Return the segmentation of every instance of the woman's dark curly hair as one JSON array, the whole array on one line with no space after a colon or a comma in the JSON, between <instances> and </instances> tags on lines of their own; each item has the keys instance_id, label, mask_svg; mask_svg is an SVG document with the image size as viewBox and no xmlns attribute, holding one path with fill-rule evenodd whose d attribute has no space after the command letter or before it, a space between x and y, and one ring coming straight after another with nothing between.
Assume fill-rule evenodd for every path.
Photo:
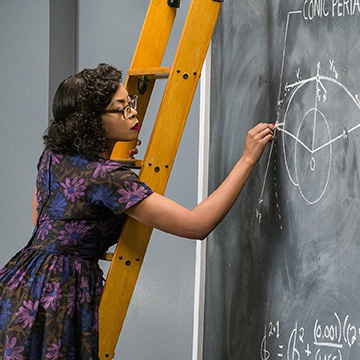
<instances>
[{"instance_id":1,"label":"woman's dark curly hair","mask_svg":"<svg viewBox=\"0 0 360 360\"><path fill-rule=\"evenodd\" d=\"M93 69L86 69L77 74L71 76L64 80L59 86L55 94L53 102L53 117L48 128L43 137L46 148L58 153L76 154L80 154L87 158L93 157L107 149L108 143L105 130L102 125L101 113L107 107L118 88L122 78L122 72L114 67L104 64L99 64L97 68Z\"/></svg>"}]
</instances>

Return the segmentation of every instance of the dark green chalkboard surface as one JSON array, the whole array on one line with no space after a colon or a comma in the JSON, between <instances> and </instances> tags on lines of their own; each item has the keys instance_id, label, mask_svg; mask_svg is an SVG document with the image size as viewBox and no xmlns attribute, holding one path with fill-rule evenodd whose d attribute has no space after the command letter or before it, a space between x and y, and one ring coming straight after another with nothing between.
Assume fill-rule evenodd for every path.
<instances>
[{"instance_id":1,"label":"dark green chalkboard surface","mask_svg":"<svg viewBox=\"0 0 360 360\"><path fill-rule=\"evenodd\" d=\"M256 167L234 208L208 239L207 250L204 349L204 360L307 359L321 360L360 359L360 175L359 167L360 123L360 0L224 0L212 43L211 118L210 191L214 190L227 175L242 153L247 131L259 122L277 123L276 137Z\"/></svg>"}]
</instances>

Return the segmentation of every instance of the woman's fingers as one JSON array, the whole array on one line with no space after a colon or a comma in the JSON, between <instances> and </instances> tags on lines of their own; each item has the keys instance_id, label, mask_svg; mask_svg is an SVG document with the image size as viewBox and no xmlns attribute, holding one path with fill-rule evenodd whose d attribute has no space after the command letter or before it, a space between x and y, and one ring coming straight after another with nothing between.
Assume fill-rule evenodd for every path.
<instances>
[{"instance_id":1,"label":"woman's fingers","mask_svg":"<svg viewBox=\"0 0 360 360\"><path fill-rule=\"evenodd\" d=\"M138 150L135 146L135 148L130 150L129 152L130 158L128 159L132 159L130 160L134 159L134 155L138 154ZM136 146L140 146L142 143L140 139L139 138L136 142Z\"/></svg>"},{"instance_id":2,"label":"woman's fingers","mask_svg":"<svg viewBox=\"0 0 360 360\"><path fill-rule=\"evenodd\" d=\"M248 135L246 141L245 148L243 156L247 157L247 160L254 164L258 161L262 154L267 143L273 140L274 124L261 123L256 125L253 129L249 130Z\"/></svg>"},{"instance_id":3,"label":"woman's fingers","mask_svg":"<svg viewBox=\"0 0 360 360\"><path fill-rule=\"evenodd\" d=\"M273 124L261 123L260 123L252 129L249 131L252 132L255 134L260 134L264 132L269 133L269 132L273 133L274 129L275 128Z\"/></svg>"},{"instance_id":4,"label":"woman's fingers","mask_svg":"<svg viewBox=\"0 0 360 360\"><path fill-rule=\"evenodd\" d=\"M260 137L266 139L266 140L273 139L274 130L274 126L272 124L268 124L268 126L267 126L259 133Z\"/></svg>"}]
</instances>

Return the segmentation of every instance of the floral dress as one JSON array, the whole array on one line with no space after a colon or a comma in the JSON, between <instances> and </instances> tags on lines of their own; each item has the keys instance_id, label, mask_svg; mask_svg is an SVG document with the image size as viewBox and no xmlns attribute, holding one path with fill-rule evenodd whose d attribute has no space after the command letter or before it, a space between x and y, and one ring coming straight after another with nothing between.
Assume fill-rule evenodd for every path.
<instances>
[{"instance_id":1,"label":"floral dress","mask_svg":"<svg viewBox=\"0 0 360 360\"><path fill-rule=\"evenodd\" d=\"M103 285L102 272L98 264L99 257L112 245L116 243L126 217L125 210L147 197L153 192L147 185L139 181L138 176L119 163L99 158L87 160L78 155L62 155L45 150L39 161L37 181L38 220L32 236L28 244L11 259L0 271L0 359L5 360L70 359L83 360L98 359L98 307Z\"/></svg>"}]
</instances>

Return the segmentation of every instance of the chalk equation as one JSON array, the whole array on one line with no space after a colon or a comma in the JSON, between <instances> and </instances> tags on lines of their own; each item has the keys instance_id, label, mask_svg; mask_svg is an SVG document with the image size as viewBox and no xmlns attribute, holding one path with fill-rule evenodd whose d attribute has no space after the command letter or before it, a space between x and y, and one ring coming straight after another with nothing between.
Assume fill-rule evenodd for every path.
<instances>
[{"instance_id":1,"label":"chalk equation","mask_svg":"<svg viewBox=\"0 0 360 360\"><path fill-rule=\"evenodd\" d=\"M266 325L260 348L260 360L266 360L282 359L291 360L299 360L303 359L316 360L346 360L349 349L355 346L360 347L360 326L352 323L349 314L342 318L340 318L337 313L333 313L334 317L330 322L326 322L316 319L313 325L310 329L304 327L297 323L289 334L283 334L280 322L270 322ZM285 342L281 340L285 338Z\"/></svg>"}]
</instances>

